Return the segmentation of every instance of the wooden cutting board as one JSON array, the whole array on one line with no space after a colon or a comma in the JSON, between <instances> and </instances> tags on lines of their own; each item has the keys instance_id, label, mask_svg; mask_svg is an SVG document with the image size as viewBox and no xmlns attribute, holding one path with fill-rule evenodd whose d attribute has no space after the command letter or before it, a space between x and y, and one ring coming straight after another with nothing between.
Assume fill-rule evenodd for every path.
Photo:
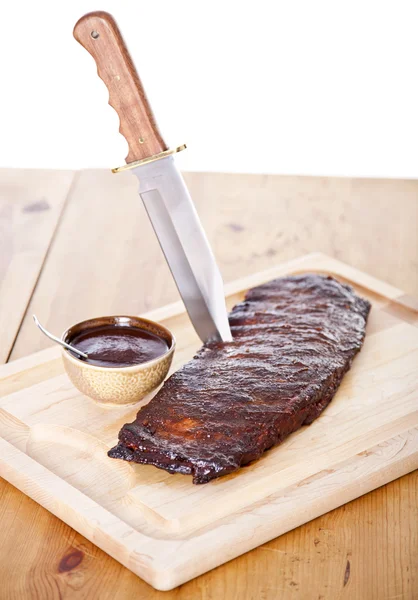
<instances>
[{"instance_id":1,"label":"wooden cutting board","mask_svg":"<svg viewBox=\"0 0 418 600\"><path fill-rule=\"evenodd\" d=\"M332 403L313 424L298 431L258 461L231 475L201 486L193 486L189 476L171 475L150 466L135 465L107 458L105 451L115 443L120 426L134 418L138 407L105 408L82 396L71 384L63 372L59 349L53 348L0 367L0 475L31 497L156 588L168 590L251 549L418 467L418 300L406 296L403 292L324 255L315 253L226 286L228 307L241 300L247 289L278 276L307 272L330 274L354 286L357 292L373 302L365 344L342 383ZM200 344L179 302L146 315L162 322L174 332L178 345L173 368L177 368L191 357Z\"/></svg>"}]
</instances>

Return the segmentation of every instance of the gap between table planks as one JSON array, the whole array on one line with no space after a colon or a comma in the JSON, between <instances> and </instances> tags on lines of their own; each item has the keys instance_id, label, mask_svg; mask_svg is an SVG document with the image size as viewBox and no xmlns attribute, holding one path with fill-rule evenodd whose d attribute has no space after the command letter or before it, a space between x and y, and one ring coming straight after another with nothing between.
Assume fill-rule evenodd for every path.
<instances>
[{"instance_id":1,"label":"gap between table planks","mask_svg":"<svg viewBox=\"0 0 418 600\"><path fill-rule=\"evenodd\" d=\"M44 171L0 169L0 330L1 334L0 353L0 363L6 362L10 354L38 278L40 274L55 232L64 209L66 198L76 175L74 171Z\"/></svg>"},{"instance_id":2,"label":"gap between table planks","mask_svg":"<svg viewBox=\"0 0 418 600\"><path fill-rule=\"evenodd\" d=\"M321 459L316 459L315 469L311 471L306 471L293 481L296 487L292 487L292 481L284 479L285 483L284 486L285 494L283 497L283 489L275 501L274 491L273 487L269 493L273 494L266 506L262 505L257 509L255 513L246 509L243 514L239 510L240 506L236 505L230 508L235 515L234 522L241 532L238 538L232 534L233 530L232 523L228 521L228 525L230 533L230 539L232 546L228 553L224 547L222 557L220 555L220 548L217 540L218 536L217 528L213 531L202 532L201 536L205 541L207 551L212 549L209 557L204 557L199 549L199 543L195 544L193 535L189 535L187 545L182 544L182 553L176 553L176 560L172 554L176 546L174 537L171 543L174 549L171 549L170 542L165 550L163 541L155 540L156 546L153 550L149 543L144 544L138 536L138 531L131 541L130 548L134 539L138 538L137 543L137 550L142 554L145 552L152 557L152 562L148 564L148 561L138 560L135 557L135 552L126 555L123 549L125 545L123 538L128 533L128 529L122 537L118 536L118 542L115 536L115 525L111 524L112 520L107 517L103 512L102 508L97 505L94 511L95 515L95 520L99 520L101 523L99 530L91 524L94 530L86 529L90 520L89 515L93 509L93 505L89 508L89 502L86 503L86 499L78 495L77 491L72 488L64 487L60 493L56 483L54 487L56 489L54 504L58 513L71 524L80 522L78 513L82 512L84 525L81 530L85 533L89 530L88 537L93 536L93 531L95 540L104 548L128 566L150 582L161 589L167 589L193 576L205 569L212 568L221 561L227 560L232 557L253 546L263 542L271 536L273 526L276 535L282 533L290 528L300 524L300 516L298 513L303 507L305 520L311 518L316 515L335 506L335 502L340 503L344 502L376 486L386 482L394 477L400 476L413 468L416 463L417 459L418 448L415 447L418 441L417 435L417 431L414 427L412 408L408 409L405 403L406 413L399 413L397 416L398 421L392 421L392 430L388 433L384 430L374 439L368 439L367 444L356 448L357 454L354 461L344 461L344 456L352 456L351 454L347 455L342 454L340 459L333 455L334 463L326 463L321 467ZM405 308L403 301L403 294L398 290L392 286L378 282L374 279L344 265L342 265L325 257L315 255L292 263L278 268L268 273L259 274L251 278L245 282L245 287L259 283L259 282L287 272L295 272L311 270L329 272L336 272L339 276L344 278L349 281L352 279L355 281L357 289L367 291L370 298L370 288L374 291L371 298L373 301L375 314L384 313L384 318L379 318L372 327L378 326L377 332L382 331L385 333L387 328L389 333L402 326L397 324L398 319L400 324L402 323L402 317L399 316L404 314ZM37 499L42 498L46 506L50 506L52 499L50 485L48 488L42 487L42 481L52 481L47 474L40 470L36 479L30 478L26 479L30 469L30 462L25 466L16 454L16 450L11 447L4 446L3 451L3 461L5 465L6 471L12 482L17 482L32 495ZM25 406L25 403L19 402L14 402L20 397L15 394L10 397L10 403L6 397L6 403L3 402L3 408L6 409L6 422L3 417L3 426L9 426L11 430L16 432L11 436L15 446L19 447L24 441L26 433L18 423L7 422L8 405L17 416L19 418L27 419L23 416L28 409L31 414L30 405ZM248 480L251 476L252 468L256 473L256 480L259 481L259 476L269 463L275 462L274 455L282 457L286 452L286 443L274 451L270 452L263 460L256 463L251 467L245 470L239 475L239 483L243 483L246 490L247 502L256 502L257 498L245 482L244 479ZM413 357L417 352L417 334L416 330L412 325L416 324L416 317L417 311L412 308L408 310L411 314L409 321L410 324L405 325L405 332L400 334L404 336L410 333L412 346L408 351L408 345L407 338L403 336L404 344L404 351L407 353L415 348L415 353L410 360L417 362ZM53 439L54 432L47 426L47 438L43 428L36 424L35 420L33 430L32 447L36 447L37 441L37 436L42 445L46 448ZM268 525L264 519L260 520L260 516L264 512L267 517L269 506L274 507L277 501L279 504L280 517L284 522L274 524L276 517L274 517L274 510L270 515ZM256 514L259 514L256 534L250 525L251 542L250 546L246 545L249 541L245 541L245 534L248 529L248 518L257 521ZM19 463L21 468L26 474L26 478L21 479L14 471L13 467L10 471L11 461L15 464ZM228 478L224 478L220 485L224 491L223 496L226 502L230 501L230 496L228 496ZM129 467L123 463L114 468L120 472L117 478L126 477L122 472L127 471ZM163 473L162 477L156 476L154 484L158 485L158 481L162 482L168 478L169 482L174 482L174 478ZM304 486L311 486L307 496L302 498L300 494L301 479ZM201 503L204 499L206 488L201 487L197 492ZM5 368L6 381L13 374L11 365ZM313 433L318 428L321 418L315 423L307 430ZM196 557L198 554L201 563L197 566L191 558L190 551ZM145 512L145 518L151 523L155 525L164 525L163 522L158 523L154 520L149 521L150 514ZM327 415L331 418L332 407L334 406L338 413L337 401L335 401L324 417ZM182 502L181 496L175 496L171 498L174 505ZM213 511L212 519L218 520L222 518L222 514ZM65 502L66 510L58 508L64 497L68 500ZM184 509L189 516L191 507L187 505L188 498L186 493L186 504ZM173 319L173 306L166 311L166 319L171 313L171 319ZM70 435L61 427L60 437L64 439L66 435ZM360 359L363 359L365 350L363 350L363 354L361 354L354 366L354 371L359 363ZM394 356L401 357L403 353L399 354L399 349L393 348ZM408 378L412 377L410 365L403 376L407 373ZM238 480L230 477L229 482L233 487ZM171 558L170 570L168 572L167 553ZM388 429L391 420L380 423ZM57 411L54 412L56 416L50 415L52 419L51 424L56 422ZM143 523L141 529L146 535L147 525ZM295 444L296 435L291 439L289 439L290 445ZM28 363L29 359L25 359L18 361L22 367L24 362ZM305 430L301 435L306 442L306 437L307 433ZM373 330L369 332L369 340L373 339ZM239 288L243 286L243 282L237 282L236 286ZM404 399L400 397L399 402L400 407L405 401ZM86 414L83 420L88 424L89 418ZM90 425L87 429L90 433L95 434ZM216 485L209 489L216 494ZM142 494L147 493L144 484L142 487ZM155 509L161 515L161 505ZM224 526L220 520L219 522L220 532ZM34 400L36 396L35 386L32 396ZM98 450L99 456L104 452L103 448ZM106 479L104 472L100 478L102 481ZM150 496L146 501L147 506L150 506ZM63 398L59 403L62 409L66 405L62 404ZM126 518L128 519L126 525L130 523L130 518L127 513ZM79 413L82 408L81 404L75 413ZM379 343L385 346L382 336ZM370 349L367 351L369 356L374 352ZM160 494L158 493L155 497L158 503ZM163 311L160 311L159 319L163 317ZM214 500L212 504L213 509L217 505ZM79 443L84 443L84 438L80 438ZM265 488L264 493L268 495L269 490ZM337 487L341 487L344 492L338 491ZM75 509L75 506L84 507L83 509ZM349 381L351 375L349 374L345 381ZM151 475L158 472L154 468ZM116 430L119 426L110 435L116 435ZM125 420L125 415L122 415L121 421ZM308 476L317 474L313 479ZM174 322L170 321L170 326L174 326ZM49 450L46 454L53 456ZM200 519L200 527L204 524ZM67 462L61 459L59 463ZM165 528L166 533L164 537L167 537L167 529ZM229 292L233 292L232 285ZM187 559L187 550L189 554L189 559ZM184 526L184 522L182 531L185 533ZM375 378L377 375L377 370L375 370ZM52 402L52 397L50 394L52 387L49 394ZM81 421L77 428L80 429ZM332 483L335 478L337 478L336 482ZM383 411L379 416L379 418L383 415ZM325 429L321 435L325 435ZM87 479L91 482L91 476ZM317 485L319 491L315 491ZM141 496L141 490L139 490L139 496ZM47 393L49 388L45 387ZM151 494L151 505L152 503L152 492ZM108 418L113 418L110 414ZM324 489L328 491L324 494ZM389 343L388 349L391 350ZM75 397L72 402L74 405ZM180 477L183 483L184 479ZM413 401L412 395L410 400ZM383 368L383 372L387 369ZM264 480L268 483L268 479ZM262 499L261 495L258 499ZM112 529L113 533L109 533ZM213 496L213 493L208 496ZM295 450L290 453L293 454ZM111 491L109 488L109 495ZM241 542L238 540L242 538Z\"/></svg>"}]
</instances>

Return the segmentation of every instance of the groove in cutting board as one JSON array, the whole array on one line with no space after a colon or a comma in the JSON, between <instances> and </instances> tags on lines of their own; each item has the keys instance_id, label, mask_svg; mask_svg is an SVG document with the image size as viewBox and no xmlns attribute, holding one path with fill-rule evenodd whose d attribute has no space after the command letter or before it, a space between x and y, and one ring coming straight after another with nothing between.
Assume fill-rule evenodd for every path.
<instances>
[{"instance_id":1,"label":"groove in cutting board","mask_svg":"<svg viewBox=\"0 0 418 600\"><path fill-rule=\"evenodd\" d=\"M372 306L365 344L342 383L332 403L312 425L302 428L283 443L240 471L202 486L192 486L190 476L172 475L150 466L134 465L106 458L106 449L115 443L120 426L134 419L137 407L105 408L82 396L61 372L56 348L0 367L0 432L6 441L0 459L3 476L157 588L169 589L318 515L409 471L418 466L418 334L415 305L403 302L403 292L323 255L311 255L227 286L229 306L240 300L247 288L288 273L312 271L333 274L354 286L359 294L370 298ZM186 315L178 304L148 315L161 321L173 331L178 341L174 369L192 357L199 343Z\"/></svg>"}]
</instances>

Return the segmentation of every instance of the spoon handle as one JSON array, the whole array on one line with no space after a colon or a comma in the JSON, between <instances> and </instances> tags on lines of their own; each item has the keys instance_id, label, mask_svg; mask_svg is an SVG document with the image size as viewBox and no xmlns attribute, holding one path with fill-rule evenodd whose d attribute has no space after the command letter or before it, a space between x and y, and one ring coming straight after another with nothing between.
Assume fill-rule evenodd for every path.
<instances>
[{"instance_id":1,"label":"spoon handle","mask_svg":"<svg viewBox=\"0 0 418 600\"><path fill-rule=\"evenodd\" d=\"M37 327L49 338L53 341L57 343L81 357L87 359L89 355L79 350L73 346L65 342L61 339L55 336L46 330L40 323L35 315L33 315L33 319Z\"/></svg>"}]
</instances>

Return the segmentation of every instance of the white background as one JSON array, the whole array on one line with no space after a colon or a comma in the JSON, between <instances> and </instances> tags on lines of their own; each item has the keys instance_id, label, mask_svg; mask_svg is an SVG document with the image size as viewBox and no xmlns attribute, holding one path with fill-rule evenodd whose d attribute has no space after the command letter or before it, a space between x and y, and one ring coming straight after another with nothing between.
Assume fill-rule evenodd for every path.
<instances>
[{"instance_id":1,"label":"white background","mask_svg":"<svg viewBox=\"0 0 418 600\"><path fill-rule=\"evenodd\" d=\"M114 13L131 51L168 145L188 144L188 150L179 155L181 169L196 170L388 177L418 177L418 6L416 1L386 1L214 0L110 0L51 2L12 2L2 6L0 25L1 72L0 166L63 168L112 167L122 164L128 148L118 132L118 118L107 102L107 90L97 75L92 57L72 38L72 28L78 18L87 11L101 9Z\"/></svg>"}]
</instances>

